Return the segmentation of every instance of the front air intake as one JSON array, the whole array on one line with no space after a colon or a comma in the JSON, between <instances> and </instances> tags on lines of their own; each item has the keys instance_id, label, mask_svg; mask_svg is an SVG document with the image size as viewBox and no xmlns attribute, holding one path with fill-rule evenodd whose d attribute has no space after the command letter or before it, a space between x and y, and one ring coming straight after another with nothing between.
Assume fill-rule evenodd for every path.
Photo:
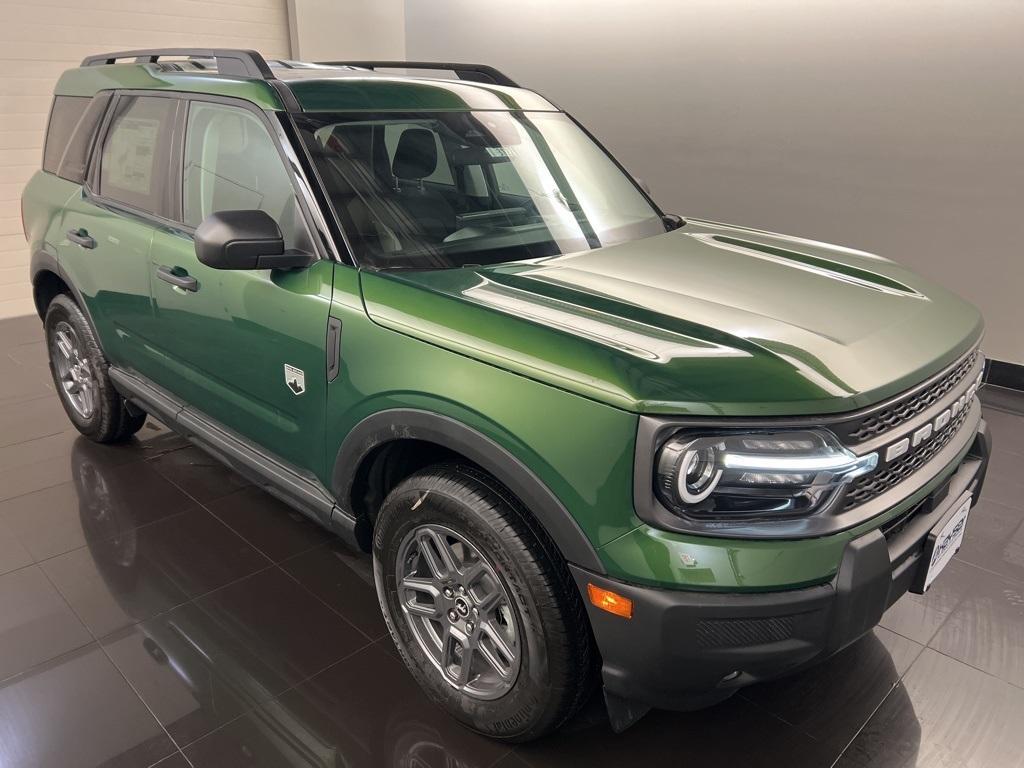
<instances>
[{"instance_id":1,"label":"front air intake","mask_svg":"<svg viewBox=\"0 0 1024 768\"><path fill-rule=\"evenodd\" d=\"M793 616L740 619L711 619L699 621L696 628L696 638L699 646L705 648L743 647L778 642L789 639L793 633Z\"/></svg>"}]
</instances>

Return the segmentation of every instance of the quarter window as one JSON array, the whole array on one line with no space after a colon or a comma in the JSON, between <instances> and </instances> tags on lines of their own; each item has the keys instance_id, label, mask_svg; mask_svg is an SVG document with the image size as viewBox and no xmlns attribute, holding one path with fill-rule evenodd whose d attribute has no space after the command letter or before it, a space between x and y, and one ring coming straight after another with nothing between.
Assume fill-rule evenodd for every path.
<instances>
[{"instance_id":1,"label":"quarter window","mask_svg":"<svg viewBox=\"0 0 1024 768\"><path fill-rule=\"evenodd\" d=\"M57 173L60 161L65 151L78 123L92 100L88 97L56 96L53 102L48 123L42 163L43 170L52 173Z\"/></svg>"},{"instance_id":2,"label":"quarter window","mask_svg":"<svg viewBox=\"0 0 1024 768\"><path fill-rule=\"evenodd\" d=\"M281 229L287 248L296 247L296 238L301 228L295 192L283 161L265 125L247 109L195 101L190 104L187 127L183 171L183 217L186 224L197 227L211 212L226 210L263 210L276 220Z\"/></svg>"},{"instance_id":3,"label":"quarter window","mask_svg":"<svg viewBox=\"0 0 1024 768\"><path fill-rule=\"evenodd\" d=\"M134 96L120 97L105 140L100 161L99 193L103 196L140 210L167 216L170 196L168 176L173 118L177 101L171 98Z\"/></svg>"},{"instance_id":4,"label":"quarter window","mask_svg":"<svg viewBox=\"0 0 1024 768\"><path fill-rule=\"evenodd\" d=\"M84 181L93 140L112 98L112 92L100 92L92 99L77 125L61 157L57 175L67 180L80 184Z\"/></svg>"}]
</instances>

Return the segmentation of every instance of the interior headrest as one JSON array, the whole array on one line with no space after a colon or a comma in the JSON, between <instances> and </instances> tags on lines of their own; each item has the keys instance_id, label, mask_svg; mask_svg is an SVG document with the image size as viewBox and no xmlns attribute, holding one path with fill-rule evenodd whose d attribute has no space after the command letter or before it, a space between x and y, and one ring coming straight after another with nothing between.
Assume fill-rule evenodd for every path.
<instances>
[{"instance_id":1,"label":"interior headrest","mask_svg":"<svg viewBox=\"0 0 1024 768\"><path fill-rule=\"evenodd\" d=\"M245 126L241 116L225 112L215 113L209 124L208 130L213 131L212 135L216 137L218 152L222 154L242 154L246 149L246 143Z\"/></svg>"},{"instance_id":2,"label":"interior headrest","mask_svg":"<svg viewBox=\"0 0 1024 768\"><path fill-rule=\"evenodd\" d=\"M407 128L401 134L392 163L392 173L396 178L417 180L432 175L437 166L437 150L434 132L424 128Z\"/></svg>"}]
</instances>

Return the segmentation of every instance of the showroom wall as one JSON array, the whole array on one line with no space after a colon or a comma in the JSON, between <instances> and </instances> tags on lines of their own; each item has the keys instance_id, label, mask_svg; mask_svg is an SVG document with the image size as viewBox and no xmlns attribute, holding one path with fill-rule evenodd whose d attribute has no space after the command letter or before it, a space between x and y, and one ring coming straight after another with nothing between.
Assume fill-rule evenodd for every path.
<instances>
[{"instance_id":1,"label":"showroom wall","mask_svg":"<svg viewBox=\"0 0 1024 768\"><path fill-rule=\"evenodd\" d=\"M1024 364L1024 259L1021 254L1024 237L1024 75L1024 3L1014 0L935 2L931 0L771 0L648 0L642 3L548 0L405 0L406 44L409 59L486 61L508 72L514 79L535 88L579 117L634 173L647 181L666 210L833 241L898 258L983 307L989 326L986 350L994 358Z\"/></svg>"},{"instance_id":2,"label":"showroom wall","mask_svg":"<svg viewBox=\"0 0 1024 768\"><path fill-rule=\"evenodd\" d=\"M117 50L173 46L201 47L212 46L256 48L268 56L285 57L290 55L286 0L57 0L0 0L4 23L0 27L0 247L0 318L33 313L27 270L28 256L20 220L21 187L40 166L44 130L55 81L64 69L78 64L86 54Z\"/></svg>"},{"instance_id":3,"label":"showroom wall","mask_svg":"<svg viewBox=\"0 0 1024 768\"><path fill-rule=\"evenodd\" d=\"M378 60L403 59L405 54L404 0L288 0L293 56L306 61L374 59Z\"/></svg>"}]
</instances>

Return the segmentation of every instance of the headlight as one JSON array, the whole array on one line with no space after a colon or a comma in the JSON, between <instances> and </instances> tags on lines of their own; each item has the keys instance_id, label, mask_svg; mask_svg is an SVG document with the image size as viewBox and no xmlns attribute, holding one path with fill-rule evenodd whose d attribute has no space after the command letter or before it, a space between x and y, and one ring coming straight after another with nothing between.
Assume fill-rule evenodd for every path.
<instances>
[{"instance_id":1,"label":"headlight","mask_svg":"<svg viewBox=\"0 0 1024 768\"><path fill-rule=\"evenodd\" d=\"M829 432L822 430L765 432L708 434L678 433L662 446L656 460L656 489L662 502L676 513L691 517L735 519L750 516L783 516L811 514L824 508L845 483L874 469L878 461L877 453L859 456L849 451Z\"/></svg>"}]
</instances>

